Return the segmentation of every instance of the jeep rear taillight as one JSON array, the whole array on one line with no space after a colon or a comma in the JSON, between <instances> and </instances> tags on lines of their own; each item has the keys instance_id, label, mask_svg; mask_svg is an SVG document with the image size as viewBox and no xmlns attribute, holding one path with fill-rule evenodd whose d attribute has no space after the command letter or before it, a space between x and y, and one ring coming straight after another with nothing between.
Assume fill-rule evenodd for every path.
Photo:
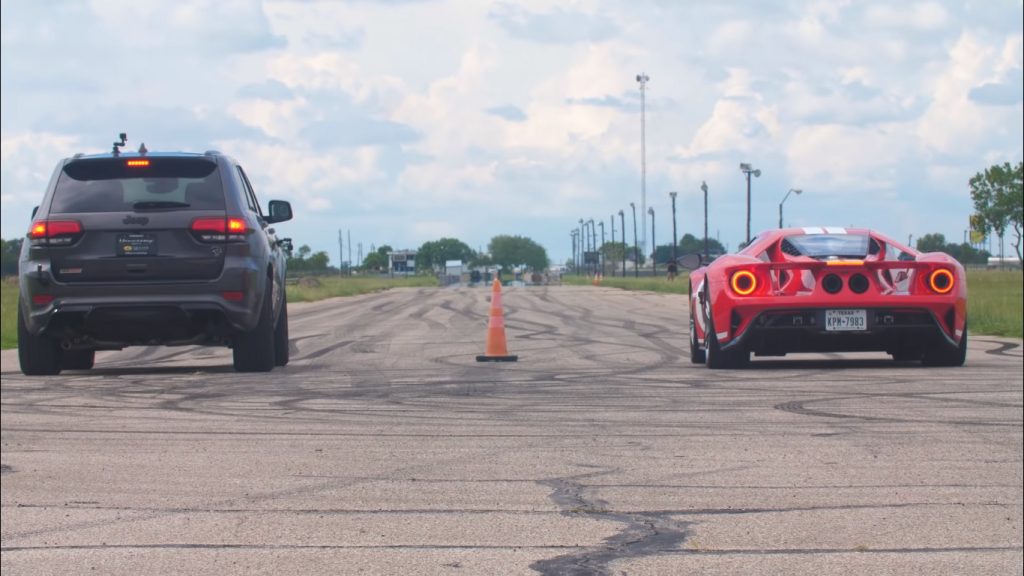
<instances>
[{"instance_id":1,"label":"jeep rear taillight","mask_svg":"<svg viewBox=\"0 0 1024 576\"><path fill-rule=\"evenodd\" d=\"M32 223L28 235L30 242L34 245L64 246L72 244L80 238L83 232L82 223L72 220L37 220Z\"/></svg>"},{"instance_id":2,"label":"jeep rear taillight","mask_svg":"<svg viewBox=\"0 0 1024 576\"><path fill-rule=\"evenodd\" d=\"M229 217L213 217L211 218L198 218L192 221L190 228L191 232L202 242L219 242L244 240L248 229L244 219Z\"/></svg>"}]
</instances>

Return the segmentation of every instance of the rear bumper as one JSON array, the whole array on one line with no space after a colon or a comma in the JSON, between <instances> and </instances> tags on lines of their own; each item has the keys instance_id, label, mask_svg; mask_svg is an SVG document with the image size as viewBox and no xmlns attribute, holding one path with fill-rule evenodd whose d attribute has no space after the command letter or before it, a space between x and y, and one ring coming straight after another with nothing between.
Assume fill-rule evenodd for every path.
<instances>
[{"instance_id":1,"label":"rear bumper","mask_svg":"<svg viewBox=\"0 0 1024 576\"><path fill-rule=\"evenodd\" d=\"M941 343L956 346L962 336L962 329L957 329L957 318L954 306L948 305L942 313L930 308L886 307L848 307L866 310L866 325L864 330L839 331L827 330L825 321L826 311L836 307L762 310L743 322L738 313L733 314L734 325L743 324L733 339L721 346L723 350L743 348L764 356L780 355L792 352L808 352L895 351L923 349Z\"/></svg>"},{"instance_id":2,"label":"rear bumper","mask_svg":"<svg viewBox=\"0 0 1024 576\"><path fill-rule=\"evenodd\" d=\"M88 343L101 347L121 347L136 344L184 344L226 340L235 334L252 330L258 324L260 309L258 299L265 288L265 276L252 268L225 268L217 280L196 282L158 282L111 284L85 283L68 284L55 281L46 267L21 274L21 302L27 329L34 334L45 333L62 341ZM53 300L45 304L34 303L31 297L39 295L51 296ZM229 300L224 297L225 292L241 292L242 300Z\"/></svg>"}]
</instances>

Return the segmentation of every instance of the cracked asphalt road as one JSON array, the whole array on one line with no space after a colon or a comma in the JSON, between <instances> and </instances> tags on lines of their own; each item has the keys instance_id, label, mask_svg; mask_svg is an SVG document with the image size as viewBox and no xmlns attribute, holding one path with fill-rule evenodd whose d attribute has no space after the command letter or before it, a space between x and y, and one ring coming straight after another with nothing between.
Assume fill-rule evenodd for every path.
<instances>
[{"instance_id":1,"label":"cracked asphalt road","mask_svg":"<svg viewBox=\"0 0 1024 576\"><path fill-rule=\"evenodd\" d=\"M4 575L27 574L691 574L1022 574L1022 358L1020 341L972 335L967 366L958 370L896 365L883 354L809 355L754 361L751 369L725 372L690 365L686 356L686 297L587 287L506 288L504 301L510 352L521 357L519 363L480 364L488 309L487 288L407 289L290 307L293 363L269 374L235 374L226 349L138 348L99 354L96 369L48 378L23 378L13 350L2 353L2 566Z\"/></svg>"}]
</instances>

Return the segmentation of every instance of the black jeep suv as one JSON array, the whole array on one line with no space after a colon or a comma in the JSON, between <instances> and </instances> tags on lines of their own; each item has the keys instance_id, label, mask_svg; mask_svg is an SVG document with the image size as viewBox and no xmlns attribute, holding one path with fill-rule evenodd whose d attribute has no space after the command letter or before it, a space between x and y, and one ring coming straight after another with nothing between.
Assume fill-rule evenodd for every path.
<instances>
[{"instance_id":1,"label":"black jeep suv","mask_svg":"<svg viewBox=\"0 0 1024 576\"><path fill-rule=\"evenodd\" d=\"M64 369L84 370L92 368L96 350L115 350L134 345L226 345L232 347L234 367L239 371L267 371L287 363L289 356L285 284L287 239L278 240L271 225L293 218L289 202L272 200L265 214L242 167L234 159L214 151L203 153L149 153L143 145L139 153L119 153L117 143L111 153L67 158L57 165L40 206L36 210L20 255L20 297L18 309L18 343L21 371L27 375L53 375Z\"/></svg>"}]
</instances>

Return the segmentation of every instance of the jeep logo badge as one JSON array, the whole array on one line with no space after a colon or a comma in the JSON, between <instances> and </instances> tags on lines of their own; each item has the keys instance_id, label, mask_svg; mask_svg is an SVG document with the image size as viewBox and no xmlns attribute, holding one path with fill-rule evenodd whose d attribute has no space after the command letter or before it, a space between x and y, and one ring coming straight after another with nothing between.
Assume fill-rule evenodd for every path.
<instances>
[{"instance_id":1,"label":"jeep logo badge","mask_svg":"<svg viewBox=\"0 0 1024 576\"><path fill-rule=\"evenodd\" d=\"M136 217L129 215L122 220L125 225L146 225L149 221L149 217Z\"/></svg>"}]
</instances>

